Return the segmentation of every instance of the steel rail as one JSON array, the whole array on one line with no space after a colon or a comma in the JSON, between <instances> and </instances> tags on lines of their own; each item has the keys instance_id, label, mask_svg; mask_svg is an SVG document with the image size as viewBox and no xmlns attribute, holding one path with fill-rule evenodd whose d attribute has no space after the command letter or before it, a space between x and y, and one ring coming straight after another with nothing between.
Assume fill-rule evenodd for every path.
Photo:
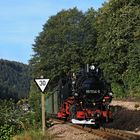
<instances>
[{"instance_id":1,"label":"steel rail","mask_svg":"<svg viewBox=\"0 0 140 140\"><path fill-rule=\"evenodd\" d=\"M100 129L93 129L88 127L84 127L80 125L73 124L69 122L64 122L63 120L53 119L51 120L54 121L54 125L58 123L61 124L59 123L64 124L70 124L70 126L75 128L88 132L86 133L91 133L105 140L140 140L140 135L134 134L121 130L115 129L105 128L105 129L101 127Z\"/></svg>"}]
</instances>

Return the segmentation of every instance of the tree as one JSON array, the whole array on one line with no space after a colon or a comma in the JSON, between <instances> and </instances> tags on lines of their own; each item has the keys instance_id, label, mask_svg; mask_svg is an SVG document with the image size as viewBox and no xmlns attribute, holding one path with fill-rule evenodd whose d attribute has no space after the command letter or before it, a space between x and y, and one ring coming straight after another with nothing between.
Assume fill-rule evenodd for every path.
<instances>
[{"instance_id":1,"label":"tree","mask_svg":"<svg viewBox=\"0 0 140 140\"><path fill-rule=\"evenodd\" d=\"M51 79L51 85L56 86L56 85L58 81L59 77L77 69L86 62L90 60L88 58L89 54L91 56L94 48L96 44L96 31L93 26L93 21L95 18L95 12L92 8L84 15L82 12L77 10L77 8L72 8L74 9L64 10L60 11L56 16L52 16L43 27L43 30L36 39L34 44L33 47L35 54L31 60L30 63L32 67L33 71L33 76L39 76L42 74L46 76L47 76L47 78Z\"/></svg>"},{"instance_id":2,"label":"tree","mask_svg":"<svg viewBox=\"0 0 140 140\"><path fill-rule=\"evenodd\" d=\"M99 55L95 58L100 62L102 67L104 70L105 75L108 80L113 83L113 88L115 89L116 93L121 91L121 94L125 93L125 94L129 92L129 87L131 87L130 83L134 82L130 79L129 78L129 82L125 79L123 78L126 77L128 71L133 68L134 69L131 74L136 73L135 76L140 74L137 72L140 70L140 66L138 65L140 57L140 53L139 49L137 49L136 45L139 40L140 36L140 19L140 14L139 16L140 8L140 2L136 0L125 0L127 1L119 0L111 0L107 3L105 3L103 7L99 9L98 13L96 17L96 22L98 34L98 39L97 43L98 53ZM116 90L116 87L118 87L119 91Z\"/></svg>"},{"instance_id":3,"label":"tree","mask_svg":"<svg viewBox=\"0 0 140 140\"><path fill-rule=\"evenodd\" d=\"M29 68L28 65L23 64L21 63L8 61L6 60L0 60L0 98L3 99L9 99L11 98L17 101L18 100L22 98L24 98L28 97L30 84Z\"/></svg>"}]
</instances>

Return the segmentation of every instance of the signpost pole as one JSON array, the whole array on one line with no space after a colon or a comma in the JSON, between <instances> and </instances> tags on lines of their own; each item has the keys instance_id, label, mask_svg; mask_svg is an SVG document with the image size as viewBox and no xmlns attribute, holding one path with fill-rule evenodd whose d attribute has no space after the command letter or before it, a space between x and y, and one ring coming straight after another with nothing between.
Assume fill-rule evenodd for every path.
<instances>
[{"instance_id":1,"label":"signpost pole","mask_svg":"<svg viewBox=\"0 0 140 140\"><path fill-rule=\"evenodd\" d=\"M47 85L49 81L49 79L44 79L44 78L42 75L40 78L36 78L35 81L37 85L40 89L42 93L41 92L41 97L42 111L42 127L43 135L45 135L46 124L45 123L45 95L43 94Z\"/></svg>"},{"instance_id":2,"label":"signpost pole","mask_svg":"<svg viewBox=\"0 0 140 140\"><path fill-rule=\"evenodd\" d=\"M45 101L44 94L41 94L41 98L42 106L42 127L43 135L45 135L45 130L46 126L45 121L45 103L44 99Z\"/></svg>"}]
</instances>

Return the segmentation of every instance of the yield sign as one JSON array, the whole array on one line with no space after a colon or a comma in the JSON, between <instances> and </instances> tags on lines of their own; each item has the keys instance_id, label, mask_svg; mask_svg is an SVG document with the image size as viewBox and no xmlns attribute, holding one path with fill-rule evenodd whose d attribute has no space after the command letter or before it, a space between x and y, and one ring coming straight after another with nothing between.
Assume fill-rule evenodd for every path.
<instances>
[{"instance_id":1,"label":"yield sign","mask_svg":"<svg viewBox=\"0 0 140 140\"><path fill-rule=\"evenodd\" d=\"M45 79L39 78L41 79L35 79L35 81L40 89L42 93L43 92L44 92L47 85L49 81L49 79Z\"/></svg>"}]
</instances>

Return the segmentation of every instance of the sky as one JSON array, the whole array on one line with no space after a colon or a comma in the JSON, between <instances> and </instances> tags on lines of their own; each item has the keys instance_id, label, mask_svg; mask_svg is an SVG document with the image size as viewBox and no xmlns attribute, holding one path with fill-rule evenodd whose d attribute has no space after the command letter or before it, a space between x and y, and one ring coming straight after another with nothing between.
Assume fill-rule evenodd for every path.
<instances>
[{"instance_id":1,"label":"sky","mask_svg":"<svg viewBox=\"0 0 140 140\"><path fill-rule=\"evenodd\" d=\"M63 9L67 9L71 8L76 7L80 10L84 11L83 12L92 7L97 10L106 0L0 0L0 59L4 59L12 61L16 61L28 64L28 60L32 57L33 53L32 48L32 44L34 44L34 41L39 32L43 31L42 30L43 25L46 23L50 16L55 15L60 11Z\"/></svg>"}]
</instances>

